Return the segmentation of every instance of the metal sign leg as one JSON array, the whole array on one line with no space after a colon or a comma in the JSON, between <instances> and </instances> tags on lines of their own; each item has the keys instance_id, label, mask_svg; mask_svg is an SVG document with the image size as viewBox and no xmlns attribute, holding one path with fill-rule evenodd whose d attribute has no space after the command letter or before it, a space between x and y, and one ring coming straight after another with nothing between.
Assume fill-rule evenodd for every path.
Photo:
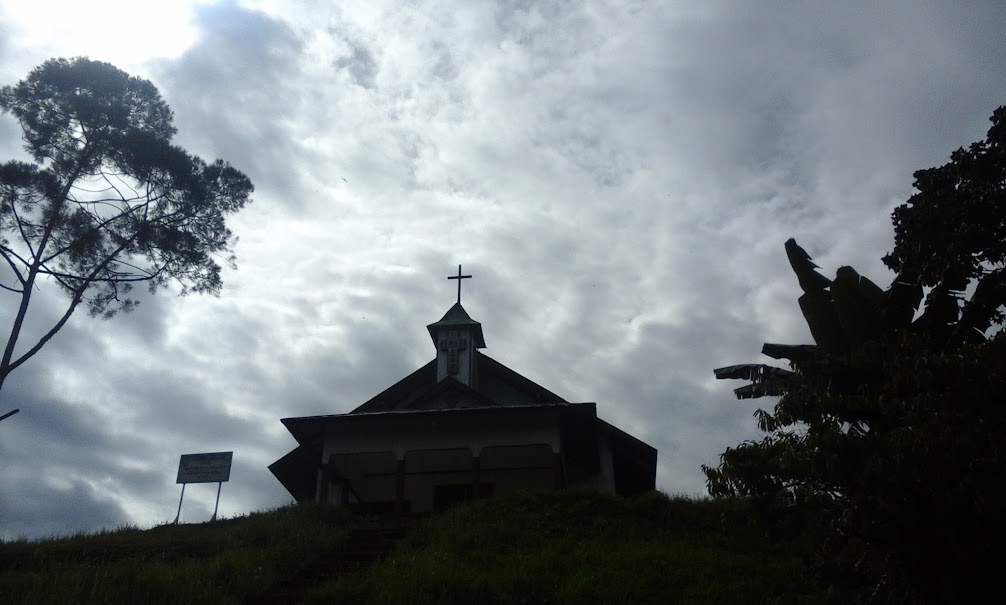
<instances>
[{"instance_id":1,"label":"metal sign leg","mask_svg":"<svg viewBox=\"0 0 1006 605\"><path fill-rule=\"evenodd\" d=\"M219 504L220 494L222 486L222 482L218 482L218 490L214 512L211 521L215 521L217 519L217 515Z\"/></svg>"},{"instance_id":2,"label":"metal sign leg","mask_svg":"<svg viewBox=\"0 0 1006 605\"><path fill-rule=\"evenodd\" d=\"M184 497L184 493L186 484L183 482L182 487L181 494L179 502L178 509L174 523L176 525L179 523L181 507L182 507L182 501Z\"/></svg>"}]
</instances>

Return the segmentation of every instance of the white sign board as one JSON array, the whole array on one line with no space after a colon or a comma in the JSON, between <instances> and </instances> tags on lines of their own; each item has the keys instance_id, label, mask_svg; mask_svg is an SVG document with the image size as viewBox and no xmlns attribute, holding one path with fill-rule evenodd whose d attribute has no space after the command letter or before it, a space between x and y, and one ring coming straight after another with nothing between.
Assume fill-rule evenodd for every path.
<instances>
[{"instance_id":1,"label":"white sign board","mask_svg":"<svg viewBox=\"0 0 1006 605\"><path fill-rule=\"evenodd\" d=\"M176 484L218 482L225 482L229 481L233 452L218 452L216 453L206 453L181 455L179 465Z\"/></svg>"}]
</instances>

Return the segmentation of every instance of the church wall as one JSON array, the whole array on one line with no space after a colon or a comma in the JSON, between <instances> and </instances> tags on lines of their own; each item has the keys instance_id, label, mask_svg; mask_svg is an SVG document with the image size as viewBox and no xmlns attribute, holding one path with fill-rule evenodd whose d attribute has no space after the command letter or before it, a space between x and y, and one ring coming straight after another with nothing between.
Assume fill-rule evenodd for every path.
<instances>
[{"instance_id":1,"label":"church wall","mask_svg":"<svg viewBox=\"0 0 1006 605\"><path fill-rule=\"evenodd\" d=\"M404 499L408 502L411 512L428 512L434 510L435 485L469 485L472 481L473 455L469 448L453 448L439 450L415 450L407 452L405 456L405 474Z\"/></svg>"},{"instance_id":2,"label":"church wall","mask_svg":"<svg viewBox=\"0 0 1006 605\"><path fill-rule=\"evenodd\" d=\"M504 496L524 491L531 492L552 491L555 487L554 455L550 446L543 444L522 446L489 447L482 450L480 481L494 485L494 496Z\"/></svg>"},{"instance_id":3,"label":"church wall","mask_svg":"<svg viewBox=\"0 0 1006 605\"><path fill-rule=\"evenodd\" d=\"M350 482L354 491L346 494L346 498L351 501L358 498L365 502L394 502L396 493L396 477L397 461L392 451L340 454L329 457L329 461L332 466L330 471L333 481L329 489L328 502L341 503L343 496L340 478L344 478Z\"/></svg>"},{"instance_id":4,"label":"church wall","mask_svg":"<svg viewBox=\"0 0 1006 605\"><path fill-rule=\"evenodd\" d=\"M324 459L331 461L339 476L346 477L365 503L386 503L395 501L397 487L396 468L398 459L403 460L402 496L411 512L425 512L436 510L438 490L465 490L470 498L472 491L477 490L483 495L501 496L524 491L535 492L552 490L556 487L555 454L558 450L558 414L520 414L503 414L436 415L421 417L408 414L373 417L331 428L325 442ZM335 503L341 502L342 493L334 483L326 500Z\"/></svg>"},{"instance_id":5,"label":"church wall","mask_svg":"<svg viewBox=\"0 0 1006 605\"><path fill-rule=\"evenodd\" d=\"M551 468L553 453L551 447L545 444L530 444L515 446L496 446L484 448L481 453L481 466L483 470L487 470L511 468L529 468L533 467L544 468Z\"/></svg>"},{"instance_id":6,"label":"church wall","mask_svg":"<svg viewBox=\"0 0 1006 605\"><path fill-rule=\"evenodd\" d=\"M601 491L611 493L615 492L614 464L612 447L609 435L600 432L598 436L601 472L598 477L597 488Z\"/></svg>"},{"instance_id":7,"label":"church wall","mask_svg":"<svg viewBox=\"0 0 1006 605\"><path fill-rule=\"evenodd\" d=\"M338 478L345 478L365 504L385 504L387 510L407 510L425 512L442 508L448 503L480 497L505 496L513 493L549 491L563 486L588 488L610 493L615 493L615 471L611 436L605 431L577 432L588 446L578 457L568 458L562 439L569 440L571 435L560 433L560 410L547 408L509 408L505 410L427 413L423 412L344 417L328 425L323 450L323 460L331 463L332 483L327 490L319 487L319 497L332 503L354 502L357 496L340 490ZM401 509L395 504L400 493L405 508Z\"/></svg>"},{"instance_id":8,"label":"church wall","mask_svg":"<svg viewBox=\"0 0 1006 605\"><path fill-rule=\"evenodd\" d=\"M401 460L409 450L428 450L466 447L476 454L486 447L503 445L548 444L554 452L559 452L558 414L524 413L514 409L516 413L500 414L435 414L431 415L393 414L361 418L353 422L330 426L326 436L323 452L323 461L333 454L384 451L391 450Z\"/></svg>"},{"instance_id":9,"label":"church wall","mask_svg":"<svg viewBox=\"0 0 1006 605\"><path fill-rule=\"evenodd\" d=\"M529 492L534 493L554 490L554 474L552 468L546 469L504 469L482 472L481 477L481 482L493 485L493 496L506 496L522 492Z\"/></svg>"},{"instance_id":10,"label":"church wall","mask_svg":"<svg viewBox=\"0 0 1006 605\"><path fill-rule=\"evenodd\" d=\"M325 491L325 483L326 475L320 468L316 474L315 497L317 502L322 502L327 500L328 502L333 503L339 502L338 499L332 501L332 495L330 491L328 492Z\"/></svg>"},{"instance_id":11,"label":"church wall","mask_svg":"<svg viewBox=\"0 0 1006 605\"><path fill-rule=\"evenodd\" d=\"M570 487L587 488L606 493L615 493L614 464L609 435L598 434L597 438L599 466L598 472L587 475L577 475L575 479L570 482Z\"/></svg>"}]
</instances>

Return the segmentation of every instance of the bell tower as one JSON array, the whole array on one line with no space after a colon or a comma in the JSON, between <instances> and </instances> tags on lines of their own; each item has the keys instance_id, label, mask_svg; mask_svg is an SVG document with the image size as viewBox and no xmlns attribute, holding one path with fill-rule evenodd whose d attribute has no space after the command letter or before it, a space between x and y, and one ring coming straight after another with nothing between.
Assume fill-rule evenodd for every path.
<instances>
[{"instance_id":1,"label":"bell tower","mask_svg":"<svg viewBox=\"0 0 1006 605\"><path fill-rule=\"evenodd\" d=\"M447 279L458 279L458 292L457 301L439 321L427 326L433 342L437 349L437 382L450 377L470 387L475 387L477 383L476 349L486 348L481 325L470 317L461 305L461 280L472 276L462 274L459 264L458 274Z\"/></svg>"}]
</instances>

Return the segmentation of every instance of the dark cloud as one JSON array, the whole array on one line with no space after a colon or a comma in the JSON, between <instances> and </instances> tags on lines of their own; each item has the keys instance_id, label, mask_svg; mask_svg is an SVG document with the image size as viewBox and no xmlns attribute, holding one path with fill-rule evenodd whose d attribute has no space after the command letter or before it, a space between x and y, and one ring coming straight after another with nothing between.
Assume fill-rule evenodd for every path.
<instances>
[{"instance_id":1,"label":"dark cloud","mask_svg":"<svg viewBox=\"0 0 1006 605\"><path fill-rule=\"evenodd\" d=\"M135 474L131 477L122 475L121 463L138 441L134 437L116 438L107 433L107 418L100 410L68 405L59 399L57 393L47 387L46 372L39 366L25 366L21 372L10 375L3 389L4 408L16 406L22 411L0 423L0 458L6 462L0 478L0 536L9 537L24 535L32 537L115 526L130 522L130 517L112 495L94 485L108 479L122 481L132 489L142 489L149 485L149 478Z\"/></svg>"},{"instance_id":2,"label":"dark cloud","mask_svg":"<svg viewBox=\"0 0 1006 605\"><path fill-rule=\"evenodd\" d=\"M4 480L4 496L0 497L0 537L7 539L58 536L84 531L96 531L101 529L121 527L130 523L130 516L109 496L99 492L82 480L69 478L66 483L55 483L48 480L44 474Z\"/></svg>"}]
</instances>

